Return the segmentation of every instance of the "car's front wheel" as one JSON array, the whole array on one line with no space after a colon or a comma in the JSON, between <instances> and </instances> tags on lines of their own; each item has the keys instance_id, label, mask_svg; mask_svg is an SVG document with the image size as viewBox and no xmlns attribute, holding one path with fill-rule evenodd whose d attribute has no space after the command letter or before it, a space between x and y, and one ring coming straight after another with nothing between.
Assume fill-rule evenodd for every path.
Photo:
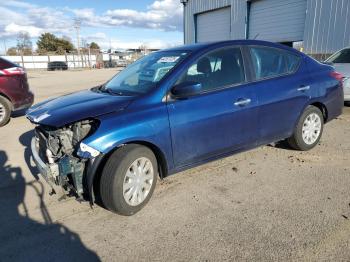
<instances>
[{"instance_id":1,"label":"car's front wheel","mask_svg":"<svg viewBox=\"0 0 350 262\"><path fill-rule=\"evenodd\" d=\"M122 215L133 215L144 207L152 196L158 177L158 169L156 157L150 149L144 146L134 144L130 144L117 149L109 158L103 170L100 182L100 193L102 202L107 209Z\"/></svg>"},{"instance_id":2,"label":"car's front wheel","mask_svg":"<svg viewBox=\"0 0 350 262\"><path fill-rule=\"evenodd\" d=\"M293 134L287 141L290 146L295 149L304 151L309 150L316 146L320 139L322 134L323 130L324 121L322 112L317 107L313 106L308 106L303 113L300 118Z\"/></svg>"},{"instance_id":3,"label":"car's front wheel","mask_svg":"<svg viewBox=\"0 0 350 262\"><path fill-rule=\"evenodd\" d=\"M6 125L10 119L11 113L11 105L10 101L5 98L1 96L0 97L0 127Z\"/></svg>"}]
</instances>

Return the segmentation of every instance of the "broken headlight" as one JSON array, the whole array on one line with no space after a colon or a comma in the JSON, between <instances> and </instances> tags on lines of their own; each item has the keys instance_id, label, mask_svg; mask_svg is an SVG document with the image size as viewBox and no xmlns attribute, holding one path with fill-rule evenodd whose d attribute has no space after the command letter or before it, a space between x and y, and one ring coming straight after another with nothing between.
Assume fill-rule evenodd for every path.
<instances>
[{"instance_id":1,"label":"broken headlight","mask_svg":"<svg viewBox=\"0 0 350 262\"><path fill-rule=\"evenodd\" d=\"M85 139L96 131L98 127L99 123L97 120L91 119L76 122L70 125L65 126L61 128L54 128L46 126L41 125L36 128L36 135L39 141L40 149L41 154L48 163L55 163L61 159L66 156L73 157L77 155L79 151L86 152L90 152L91 155L96 155L96 152L93 152L93 150L85 149L86 147L82 146L82 148L80 148L81 141Z\"/></svg>"}]
</instances>

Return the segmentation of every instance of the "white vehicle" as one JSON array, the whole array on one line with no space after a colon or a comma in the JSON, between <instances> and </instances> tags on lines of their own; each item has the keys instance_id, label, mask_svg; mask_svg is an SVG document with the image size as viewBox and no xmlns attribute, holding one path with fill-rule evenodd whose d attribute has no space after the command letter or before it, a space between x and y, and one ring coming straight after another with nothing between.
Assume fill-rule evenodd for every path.
<instances>
[{"instance_id":1,"label":"white vehicle","mask_svg":"<svg viewBox=\"0 0 350 262\"><path fill-rule=\"evenodd\" d=\"M348 47L338 51L328 58L325 62L330 63L335 67L336 71L341 73L344 77L343 81L344 91L344 101L346 102L350 102L350 47Z\"/></svg>"}]
</instances>

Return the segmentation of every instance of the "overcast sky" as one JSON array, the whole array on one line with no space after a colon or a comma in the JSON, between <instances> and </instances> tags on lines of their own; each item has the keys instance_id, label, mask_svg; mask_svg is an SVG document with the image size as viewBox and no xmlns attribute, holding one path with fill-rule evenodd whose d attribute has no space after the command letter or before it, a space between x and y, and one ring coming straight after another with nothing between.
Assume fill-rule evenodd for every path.
<instances>
[{"instance_id":1,"label":"overcast sky","mask_svg":"<svg viewBox=\"0 0 350 262\"><path fill-rule=\"evenodd\" d=\"M108 49L111 43L112 48L136 48L142 44L155 48L162 48L182 43L182 5L179 0L65 0L32 0L28 1L6 0L0 0L0 52L9 47L16 45L16 37L20 31L29 33L34 47L38 36L44 32L51 32L58 36L67 36L71 38L74 44L76 44L76 36L74 26L74 18L78 18L81 22L81 36L86 42L96 41L103 49Z\"/></svg>"}]
</instances>

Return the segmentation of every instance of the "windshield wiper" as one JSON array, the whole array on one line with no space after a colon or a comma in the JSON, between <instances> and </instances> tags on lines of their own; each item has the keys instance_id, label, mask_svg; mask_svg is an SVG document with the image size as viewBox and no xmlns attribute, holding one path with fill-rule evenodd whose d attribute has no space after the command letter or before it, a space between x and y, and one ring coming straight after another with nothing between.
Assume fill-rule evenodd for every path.
<instances>
[{"instance_id":1,"label":"windshield wiper","mask_svg":"<svg viewBox=\"0 0 350 262\"><path fill-rule=\"evenodd\" d=\"M117 92L110 88L103 88L105 89L101 89L101 91L108 93L112 95L117 95L121 96L125 95L121 92Z\"/></svg>"}]
</instances>

